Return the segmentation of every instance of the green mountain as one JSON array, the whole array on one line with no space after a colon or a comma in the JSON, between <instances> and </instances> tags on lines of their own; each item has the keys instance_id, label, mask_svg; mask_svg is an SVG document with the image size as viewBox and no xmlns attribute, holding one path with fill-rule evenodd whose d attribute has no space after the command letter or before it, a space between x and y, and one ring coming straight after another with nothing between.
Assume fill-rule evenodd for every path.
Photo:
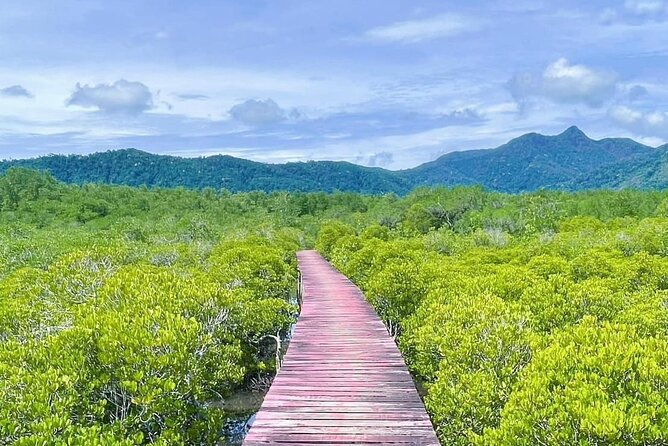
<instances>
[{"instance_id":1,"label":"green mountain","mask_svg":"<svg viewBox=\"0 0 668 446\"><path fill-rule=\"evenodd\" d=\"M326 161L279 164L265 164L228 156L215 156L200 158L184 158L151 154L133 149L118 150L84 156L74 155L52 155L38 158L0 162L0 174L13 166L49 171L59 180L70 183L96 182L136 186L145 185L152 187L223 188L233 191L263 190L310 191L347 191L374 194L392 192L403 194L417 186L444 185L448 186L478 184L493 190L519 192L543 188L576 190L598 188L668 188L668 145L656 149L624 138L590 139L578 127L571 127L559 135L549 136L533 133L525 134L495 149L473 150L448 153L435 160L411 169L396 171L359 166L351 163Z\"/></svg>"},{"instance_id":2,"label":"green mountain","mask_svg":"<svg viewBox=\"0 0 668 446\"><path fill-rule=\"evenodd\" d=\"M657 150L628 139L605 139L597 141L589 138L577 127L571 127L559 135L549 136L533 133L525 134L495 149L465 151L449 153L433 161L403 172L403 176L413 184L448 184L481 184L491 189L509 192L517 192L533 190L541 188L557 188L582 189L589 173L599 170L602 166L637 161L653 156ZM602 181L598 183L589 183L586 187L597 188L603 185ZM572 183L574 177L581 178L583 183Z\"/></svg>"},{"instance_id":3,"label":"green mountain","mask_svg":"<svg viewBox=\"0 0 668 446\"><path fill-rule=\"evenodd\" d=\"M21 167L48 171L58 179L68 183L105 183L135 186L203 188L210 187L218 189L225 188L231 191L274 190L299 191L351 191L372 194L391 192L404 193L412 188L408 181L387 170L360 166L345 162L333 162L329 161L279 164L266 164L228 156L215 156L200 158L184 158L151 154L133 149L125 149L82 156L78 155L50 155L44 157L0 162L0 174L11 167Z\"/></svg>"},{"instance_id":4,"label":"green mountain","mask_svg":"<svg viewBox=\"0 0 668 446\"><path fill-rule=\"evenodd\" d=\"M625 188L648 189L663 189L668 188L668 144L652 150L649 154L632 160L605 165L585 175L578 176L565 185L571 189L582 189L601 188L620 189Z\"/></svg>"}]
</instances>

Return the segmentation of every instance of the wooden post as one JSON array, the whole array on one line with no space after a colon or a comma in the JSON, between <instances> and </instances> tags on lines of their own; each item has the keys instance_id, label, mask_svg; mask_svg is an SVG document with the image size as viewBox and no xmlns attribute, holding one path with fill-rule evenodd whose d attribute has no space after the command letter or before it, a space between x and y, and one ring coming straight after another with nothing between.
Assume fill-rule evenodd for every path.
<instances>
[{"instance_id":1,"label":"wooden post","mask_svg":"<svg viewBox=\"0 0 668 446\"><path fill-rule=\"evenodd\" d=\"M298 273L298 286L297 295L298 305L301 312L302 307L303 297L303 278L301 270Z\"/></svg>"}]
</instances>

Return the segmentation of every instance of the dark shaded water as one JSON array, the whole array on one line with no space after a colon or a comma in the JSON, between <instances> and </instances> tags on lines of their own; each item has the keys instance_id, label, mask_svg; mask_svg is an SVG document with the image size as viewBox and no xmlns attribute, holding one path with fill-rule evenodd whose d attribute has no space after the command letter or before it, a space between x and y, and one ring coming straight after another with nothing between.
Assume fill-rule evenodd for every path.
<instances>
[{"instance_id":1,"label":"dark shaded water","mask_svg":"<svg viewBox=\"0 0 668 446\"><path fill-rule=\"evenodd\" d=\"M253 415L235 419L228 420L224 426L223 433L224 440L218 445L225 446L241 446L245 437L249 430L255 415Z\"/></svg>"},{"instance_id":2,"label":"dark shaded water","mask_svg":"<svg viewBox=\"0 0 668 446\"><path fill-rule=\"evenodd\" d=\"M255 414L259 411L264 398L274 377L265 377L264 383L266 387L263 385L253 390L245 389L239 391L235 393L221 402L221 406L229 413L236 414L229 418L224 427L223 432L223 439L217 444L220 446L238 446L242 445L243 441L255 418ZM287 336L282 340L281 357L285 355L291 338L294 332L295 325L293 325Z\"/></svg>"},{"instance_id":3,"label":"dark shaded water","mask_svg":"<svg viewBox=\"0 0 668 446\"><path fill-rule=\"evenodd\" d=\"M217 444L220 446L241 446L246 435L252 424L273 379L273 377L264 377L260 386L248 386L255 387L253 390L247 389L240 390L221 402L221 406L229 413L235 414L230 417L225 424L222 435L223 439ZM284 357L297 324L293 324L287 334L281 341L281 349L280 356ZM299 302L298 289L291 297L290 303L298 306Z\"/></svg>"},{"instance_id":4,"label":"dark shaded water","mask_svg":"<svg viewBox=\"0 0 668 446\"><path fill-rule=\"evenodd\" d=\"M231 414L225 424L221 433L222 438L217 444L217 446L237 446L241 445L261 405L267 389L256 390L241 390L235 393L220 403L219 407L223 408L226 412Z\"/></svg>"}]
</instances>

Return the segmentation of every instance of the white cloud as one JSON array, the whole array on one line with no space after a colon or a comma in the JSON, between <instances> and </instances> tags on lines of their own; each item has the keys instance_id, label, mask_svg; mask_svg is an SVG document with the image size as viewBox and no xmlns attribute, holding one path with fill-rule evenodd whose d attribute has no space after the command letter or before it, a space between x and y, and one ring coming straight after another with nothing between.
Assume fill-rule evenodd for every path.
<instances>
[{"instance_id":1,"label":"white cloud","mask_svg":"<svg viewBox=\"0 0 668 446\"><path fill-rule=\"evenodd\" d=\"M643 117L642 113L625 106L617 106L610 109L609 113L612 118L618 123L627 126L635 125L641 121Z\"/></svg>"},{"instance_id":2,"label":"white cloud","mask_svg":"<svg viewBox=\"0 0 668 446\"><path fill-rule=\"evenodd\" d=\"M606 25L613 25L617 23L636 25L641 25L651 21L662 22L668 18L668 2L661 0L627 0L620 9L606 8L600 15L600 22Z\"/></svg>"},{"instance_id":3,"label":"white cloud","mask_svg":"<svg viewBox=\"0 0 668 446\"><path fill-rule=\"evenodd\" d=\"M24 87L20 85L14 85L0 89L0 96L11 97L17 97L32 98L33 94Z\"/></svg>"},{"instance_id":4,"label":"white cloud","mask_svg":"<svg viewBox=\"0 0 668 446\"><path fill-rule=\"evenodd\" d=\"M480 22L464 16L455 14L443 14L429 19L398 22L390 25L378 27L371 29L366 32L366 37L372 40L382 42L416 43L422 41L454 36L465 32L474 31L480 28Z\"/></svg>"},{"instance_id":5,"label":"white cloud","mask_svg":"<svg viewBox=\"0 0 668 446\"><path fill-rule=\"evenodd\" d=\"M77 84L75 90L65 103L69 106L74 105L86 108L96 108L102 112L109 113L138 114L153 107L153 95L146 85L140 82L129 81L121 79L111 84L98 84L94 86Z\"/></svg>"},{"instance_id":6,"label":"white cloud","mask_svg":"<svg viewBox=\"0 0 668 446\"><path fill-rule=\"evenodd\" d=\"M274 100L268 98L263 100L250 99L233 106L229 111L230 116L234 119L246 125L266 125L281 122L287 118L288 113L277 104Z\"/></svg>"},{"instance_id":7,"label":"white cloud","mask_svg":"<svg viewBox=\"0 0 668 446\"><path fill-rule=\"evenodd\" d=\"M489 105L480 110L483 115L490 114L509 114L516 113L520 111L517 103L511 101L507 101Z\"/></svg>"},{"instance_id":8,"label":"white cloud","mask_svg":"<svg viewBox=\"0 0 668 446\"><path fill-rule=\"evenodd\" d=\"M609 116L619 125L639 135L650 137L655 137L668 138L668 113L655 111L649 112L645 112L632 109L626 106L615 106L609 110Z\"/></svg>"},{"instance_id":9,"label":"white cloud","mask_svg":"<svg viewBox=\"0 0 668 446\"><path fill-rule=\"evenodd\" d=\"M442 117L445 121L452 125L459 124L463 124L475 122L480 122L485 119L479 111L475 109L470 107L466 107L466 108L454 110L450 112L443 114Z\"/></svg>"},{"instance_id":10,"label":"white cloud","mask_svg":"<svg viewBox=\"0 0 668 446\"><path fill-rule=\"evenodd\" d=\"M543 74L543 91L545 95L556 102L569 103L585 103L593 107L600 107L604 101L613 96L615 92L617 79L614 73L590 68L584 65L571 65L566 58L561 58L548 66Z\"/></svg>"},{"instance_id":11,"label":"white cloud","mask_svg":"<svg viewBox=\"0 0 668 446\"><path fill-rule=\"evenodd\" d=\"M584 104L596 108L600 107L615 94L617 86L617 76L613 72L591 68L587 66L578 64L571 64L566 58L560 58L546 67L541 77L537 77L530 73L520 73L513 76L507 84L508 89L522 111L531 97L543 97L557 103L570 104Z\"/></svg>"}]
</instances>

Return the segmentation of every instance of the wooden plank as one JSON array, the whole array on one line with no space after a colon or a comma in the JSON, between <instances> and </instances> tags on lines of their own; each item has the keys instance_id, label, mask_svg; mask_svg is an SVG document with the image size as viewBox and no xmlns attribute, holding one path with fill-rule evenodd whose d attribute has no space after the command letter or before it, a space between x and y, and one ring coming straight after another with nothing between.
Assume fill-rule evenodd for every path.
<instances>
[{"instance_id":1,"label":"wooden plank","mask_svg":"<svg viewBox=\"0 0 668 446\"><path fill-rule=\"evenodd\" d=\"M281 369L268 392L245 441L244 446L266 445L270 444L300 446L313 445L384 444L438 446L432 425L396 345L380 320L357 287L328 264L320 255L313 251L304 251L297 253L302 279L302 310Z\"/></svg>"}]
</instances>

